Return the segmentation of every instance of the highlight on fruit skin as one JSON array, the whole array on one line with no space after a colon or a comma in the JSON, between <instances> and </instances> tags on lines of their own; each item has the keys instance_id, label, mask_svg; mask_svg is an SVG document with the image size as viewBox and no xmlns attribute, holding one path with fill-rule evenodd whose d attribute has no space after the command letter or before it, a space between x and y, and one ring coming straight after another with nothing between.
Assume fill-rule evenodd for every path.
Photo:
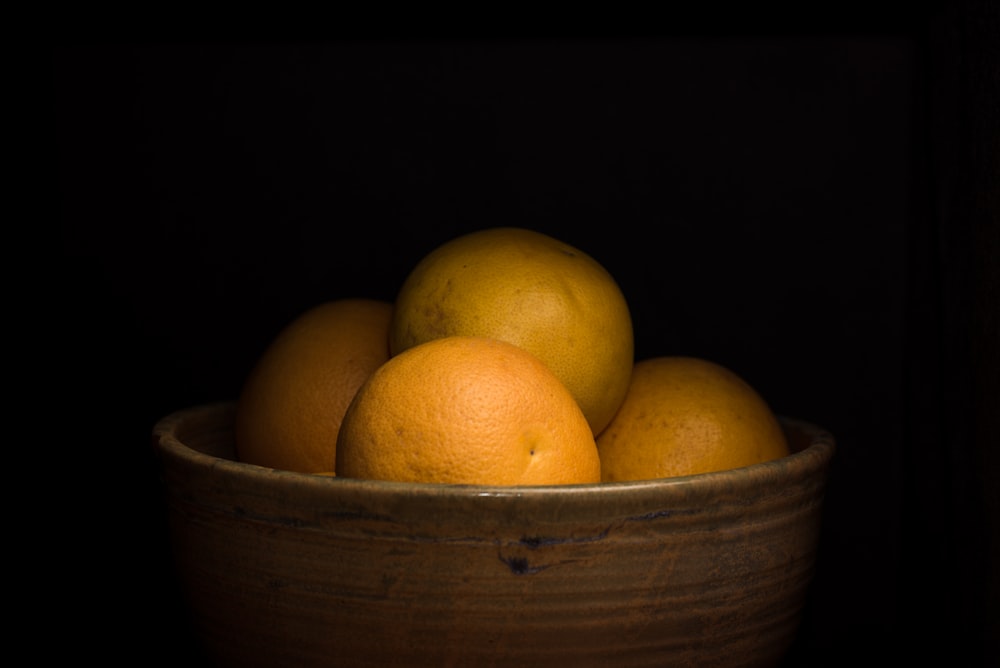
<instances>
[{"instance_id":1,"label":"highlight on fruit skin","mask_svg":"<svg viewBox=\"0 0 1000 668\"><path fill-rule=\"evenodd\" d=\"M602 480L606 482L672 477L740 468L789 455L789 446L780 422L757 391L731 370L717 363L693 357L665 356L638 361L633 371L629 390L616 416L597 440L602 466Z\"/></svg>"},{"instance_id":2,"label":"highlight on fruit skin","mask_svg":"<svg viewBox=\"0 0 1000 668\"><path fill-rule=\"evenodd\" d=\"M460 335L496 338L521 347L542 360L569 389L585 414L595 436L605 428L625 396L634 360L634 342L631 314L625 297L612 275L590 255L560 240L533 230L514 227L498 227L467 233L443 243L422 258L409 273L398 291L390 331L390 350L394 355L418 344L445 336Z\"/></svg>"}]
</instances>

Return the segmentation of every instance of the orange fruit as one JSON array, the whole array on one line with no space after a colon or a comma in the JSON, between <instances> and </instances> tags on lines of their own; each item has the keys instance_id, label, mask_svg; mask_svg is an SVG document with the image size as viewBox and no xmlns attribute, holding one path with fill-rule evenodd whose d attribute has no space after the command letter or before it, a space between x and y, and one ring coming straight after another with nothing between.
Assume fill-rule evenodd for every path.
<instances>
[{"instance_id":1,"label":"orange fruit","mask_svg":"<svg viewBox=\"0 0 1000 668\"><path fill-rule=\"evenodd\" d=\"M270 344L258 360L245 381L238 400L235 421L236 457L241 461L268 467L309 473L334 471L336 440L342 418L356 391L374 370L388 359L388 327L393 306L386 302L368 299L344 299L324 303L309 309L287 325Z\"/></svg>"},{"instance_id":2,"label":"orange fruit","mask_svg":"<svg viewBox=\"0 0 1000 668\"><path fill-rule=\"evenodd\" d=\"M596 435L608 424L625 395L634 359L634 342L630 311L618 284L604 267L586 253L542 233L519 228L503 227L472 232L444 243L422 258L406 277L398 292L390 332L390 351L394 355L421 343L447 336L459 335L495 338L519 346L542 360L573 394Z\"/></svg>"},{"instance_id":3,"label":"orange fruit","mask_svg":"<svg viewBox=\"0 0 1000 668\"><path fill-rule=\"evenodd\" d=\"M636 362L628 392L615 418L597 439L604 481L638 480L686 475L737 468L785 456L789 452L786 438L778 420L764 400L751 386L730 370L716 363L692 357L658 357Z\"/></svg>"},{"instance_id":4,"label":"orange fruit","mask_svg":"<svg viewBox=\"0 0 1000 668\"><path fill-rule=\"evenodd\" d=\"M395 481L495 485L544 485L600 482L600 464L592 432L576 401L558 378L535 356L509 343L482 337L452 336L433 340L402 351L376 370L358 391L343 420L337 446L336 476Z\"/></svg>"}]
</instances>

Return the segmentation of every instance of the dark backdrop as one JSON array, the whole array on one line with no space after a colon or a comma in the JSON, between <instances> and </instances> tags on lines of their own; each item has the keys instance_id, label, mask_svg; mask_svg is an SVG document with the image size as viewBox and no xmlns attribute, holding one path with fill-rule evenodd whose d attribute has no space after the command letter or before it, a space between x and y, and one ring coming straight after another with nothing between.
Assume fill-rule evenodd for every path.
<instances>
[{"instance_id":1,"label":"dark backdrop","mask_svg":"<svg viewBox=\"0 0 1000 668\"><path fill-rule=\"evenodd\" d=\"M73 431L101 437L69 440L70 469L91 478L84 554L102 565L81 567L79 603L106 598L117 603L95 620L94 651L108 652L121 631L165 657L184 661L193 650L171 576L148 441L154 421L175 409L236 396L245 374L276 331L305 308L324 300L357 295L390 299L407 271L425 252L459 233L495 225L520 225L550 233L592 254L619 280L633 311L639 357L689 353L724 363L757 387L778 413L815 421L839 441L827 499L818 569L792 665L838 665L857 656L891 659L917 641L930 656L963 648L984 661L997 656L996 496L997 322L992 306L997 295L996 11L972 4L886 22L768 31L762 26L626 39L344 39L298 44L64 44L54 49L54 122L62 261L60 285L71 401L83 400Z\"/></svg>"}]
</instances>

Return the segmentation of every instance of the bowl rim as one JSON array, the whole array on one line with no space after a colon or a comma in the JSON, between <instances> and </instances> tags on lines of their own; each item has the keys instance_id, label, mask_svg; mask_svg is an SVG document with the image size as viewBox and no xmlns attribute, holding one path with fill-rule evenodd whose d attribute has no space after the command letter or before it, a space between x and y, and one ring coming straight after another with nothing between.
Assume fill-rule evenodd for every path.
<instances>
[{"instance_id":1,"label":"bowl rim","mask_svg":"<svg viewBox=\"0 0 1000 668\"><path fill-rule=\"evenodd\" d=\"M690 501L726 489L735 495L755 493L764 488L776 488L809 478L824 477L836 449L835 439L829 431L809 421L781 415L777 416L786 432L795 432L808 443L805 447L782 458L734 469L665 478L630 481L553 485L523 485L515 486L403 482L357 479L269 468L206 453L184 443L178 432L193 420L229 420L235 413L236 402L231 400L202 404L176 410L158 420L152 430L152 446L160 458L193 470L212 471L213 475L240 478L251 484L292 486L332 494L337 490L352 495L445 499L460 497L539 499L559 498L568 502L573 499L608 500L653 494L659 497L678 495Z\"/></svg>"}]
</instances>

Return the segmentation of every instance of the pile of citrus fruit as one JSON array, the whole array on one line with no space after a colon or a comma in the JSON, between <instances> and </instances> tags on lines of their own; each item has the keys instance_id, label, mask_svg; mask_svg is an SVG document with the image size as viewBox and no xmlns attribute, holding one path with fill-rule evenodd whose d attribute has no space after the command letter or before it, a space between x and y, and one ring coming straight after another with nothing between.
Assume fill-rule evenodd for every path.
<instances>
[{"instance_id":1,"label":"pile of citrus fruit","mask_svg":"<svg viewBox=\"0 0 1000 668\"><path fill-rule=\"evenodd\" d=\"M759 393L728 369L702 358L667 356L635 361L632 320L626 299L612 275L591 256L544 233L506 226L473 232L447 241L422 258L404 280L393 303L359 298L323 303L297 317L280 332L248 375L237 404L234 436L240 461L285 470L374 480L489 485L557 485L650 479L732 469L788 455L788 444L778 421Z\"/></svg>"}]
</instances>

